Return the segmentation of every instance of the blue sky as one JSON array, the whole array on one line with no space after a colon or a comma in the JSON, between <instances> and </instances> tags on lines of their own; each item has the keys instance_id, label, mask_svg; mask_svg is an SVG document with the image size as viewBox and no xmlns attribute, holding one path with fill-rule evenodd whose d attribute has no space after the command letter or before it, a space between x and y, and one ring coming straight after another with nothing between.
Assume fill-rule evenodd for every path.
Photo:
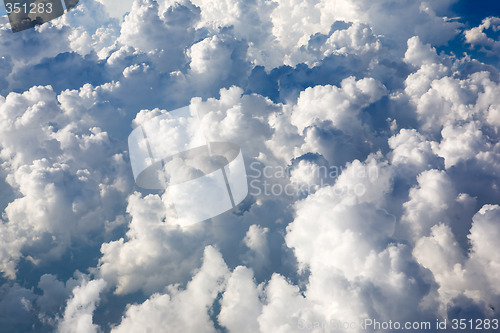
<instances>
[{"instance_id":1,"label":"blue sky","mask_svg":"<svg viewBox=\"0 0 500 333\"><path fill-rule=\"evenodd\" d=\"M455 332L456 319L479 319L498 324L500 304L498 238L500 234L500 75L500 6L496 1L411 0L398 2L358 0L223 0L139 0L117 4L116 0L82 0L73 11L35 28L13 34L4 11L0 25L0 325L2 332L288 332L336 332L338 324L350 326L349 332L370 332L361 323L392 321L404 325L448 320L448 327L438 332ZM241 150L243 164L237 165L238 158L216 156L215 165L230 165L208 189L202 182L212 165L196 159L186 166L170 155L204 146L209 142L225 142ZM145 190L136 172L141 152L162 166L152 178L189 179L160 190ZM232 201L227 210L219 194L229 188ZM131 131L145 135L148 145L130 140ZM169 112L188 105L191 113L178 117ZM199 212L223 211L199 222ZM242 201L237 195L243 193L242 178L249 191Z\"/></svg>"},{"instance_id":2,"label":"blue sky","mask_svg":"<svg viewBox=\"0 0 500 333\"><path fill-rule=\"evenodd\" d=\"M451 10L459 16L463 18L464 22L468 23L469 26L475 26L479 25L484 18L490 16L498 16L500 13L500 4L496 1L492 0L476 1L472 1L459 1L451 7Z\"/></svg>"}]
</instances>

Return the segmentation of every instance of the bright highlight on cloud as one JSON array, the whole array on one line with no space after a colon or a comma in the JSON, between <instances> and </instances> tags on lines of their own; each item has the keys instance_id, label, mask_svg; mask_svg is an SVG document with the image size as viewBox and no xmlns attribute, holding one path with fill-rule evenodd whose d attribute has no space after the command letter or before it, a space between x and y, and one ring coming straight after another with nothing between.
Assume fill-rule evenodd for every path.
<instances>
[{"instance_id":1,"label":"bright highlight on cloud","mask_svg":"<svg viewBox=\"0 0 500 333\"><path fill-rule=\"evenodd\" d=\"M4 332L140 332L330 332L347 323L351 332L366 332L359 324L366 319L415 323L460 319L500 319L500 259L496 245L500 236L500 134L499 17L485 17L479 26L468 26L467 18L453 19L452 0L424 1L313 0L295 1L136 0L132 1L82 0L72 11L42 26L13 35L6 16L0 22L0 268L0 326ZM200 116L200 125L207 141L230 142L241 147L248 175L249 195L237 208L184 229L173 223L177 211L168 190L147 191L135 185L126 138L135 128L186 104ZM181 126L157 134L160 141L183 137ZM188 207L191 199L175 197Z\"/></svg>"}]
</instances>

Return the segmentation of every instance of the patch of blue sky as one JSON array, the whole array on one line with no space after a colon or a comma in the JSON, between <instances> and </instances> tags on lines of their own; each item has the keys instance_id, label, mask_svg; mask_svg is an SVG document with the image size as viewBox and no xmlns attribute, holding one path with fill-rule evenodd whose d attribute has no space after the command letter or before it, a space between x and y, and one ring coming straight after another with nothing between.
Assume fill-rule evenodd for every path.
<instances>
[{"instance_id":1,"label":"patch of blue sky","mask_svg":"<svg viewBox=\"0 0 500 333\"><path fill-rule=\"evenodd\" d=\"M500 1L496 0L483 0L479 1L467 0L461 0L452 6L449 13L447 13L448 17L463 23L462 31L452 40L445 45L437 48L438 53L443 52L448 54L452 53L459 57L463 57L465 53L472 58L490 65L500 68L500 63L497 55L485 52L481 47L474 47L466 43L464 33L467 30L480 25L485 18L490 17L500 17ZM491 28L484 31L489 38L496 40L500 40L500 31L493 31Z\"/></svg>"}]
</instances>

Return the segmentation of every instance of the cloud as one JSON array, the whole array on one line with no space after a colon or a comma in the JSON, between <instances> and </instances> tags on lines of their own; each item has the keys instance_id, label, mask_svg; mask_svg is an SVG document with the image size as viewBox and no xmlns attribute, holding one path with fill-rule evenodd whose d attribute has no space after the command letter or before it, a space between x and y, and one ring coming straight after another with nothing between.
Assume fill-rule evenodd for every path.
<instances>
[{"instance_id":1,"label":"cloud","mask_svg":"<svg viewBox=\"0 0 500 333\"><path fill-rule=\"evenodd\" d=\"M4 330L9 331L14 331L29 330L36 319L36 309L33 303L36 297L32 290L24 288L16 283L11 285L3 284L0 288L0 310L1 308L0 322Z\"/></svg>"},{"instance_id":2,"label":"cloud","mask_svg":"<svg viewBox=\"0 0 500 333\"><path fill-rule=\"evenodd\" d=\"M108 134L100 129L80 118L81 114L76 112L65 114L66 107L65 103L59 104L56 95L50 87L34 87L22 94L11 93L2 102L2 117L0 131L2 142L0 153L7 182L14 194L14 198L7 204L2 218L5 222L0 227L5 238L2 248L2 272L10 278L15 276L15 265L23 255L33 258L33 262L59 259L73 242L92 244L90 235L95 232L103 231L106 220L111 221L116 218L114 211L120 204L118 198L125 189L131 185L129 181L113 176L112 180L106 181L107 177L125 166L121 151L112 146ZM109 169L96 172L92 171L104 160L109 160Z\"/></svg>"},{"instance_id":3,"label":"cloud","mask_svg":"<svg viewBox=\"0 0 500 333\"><path fill-rule=\"evenodd\" d=\"M426 170L417 177L418 185L412 188L409 193L409 200L402 206L406 209L401 221L411 229L411 238L418 238L423 235L427 235L431 227L443 221L447 216L446 212L450 209L457 194L449 178L445 172L436 170Z\"/></svg>"},{"instance_id":4,"label":"cloud","mask_svg":"<svg viewBox=\"0 0 500 333\"><path fill-rule=\"evenodd\" d=\"M449 227L442 224L433 226L431 236L421 238L417 243L413 252L415 257L421 265L429 269L438 285L436 294L440 302L440 310L445 317L450 314L446 312L446 306L454 303L466 307L464 300L469 299L479 306L480 310L488 316L493 314L499 302L499 291L492 283L498 276L498 257L490 247L498 232L498 226L491 223L498 215L498 205L484 205L473 218L473 223L468 237L472 243L472 247L469 256L464 255L459 246Z\"/></svg>"},{"instance_id":5,"label":"cloud","mask_svg":"<svg viewBox=\"0 0 500 333\"><path fill-rule=\"evenodd\" d=\"M302 146L295 151L305 154L309 152L322 154L333 166L343 166L346 162L356 158L365 158L370 148L367 142L373 142L372 134L367 123L363 122L361 115L362 110L383 97L386 92L385 87L379 82L371 78L367 78L357 81L352 76L343 80L340 87L332 86L318 86L304 90L301 94L291 116L291 124L295 126L304 139ZM344 149L349 146L352 149Z\"/></svg>"},{"instance_id":6,"label":"cloud","mask_svg":"<svg viewBox=\"0 0 500 333\"><path fill-rule=\"evenodd\" d=\"M427 141L425 137L414 129L401 129L399 133L389 138L388 143L391 149L391 163L398 167L398 172L402 173L406 171L417 174L425 170L431 169L434 166L442 165L432 149L432 142Z\"/></svg>"},{"instance_id":7,"label":"cloud","mask_svg":"<svg viewBox=\"0 0 500 333\"><path fill-rule=\"evenodd\" d=\"M103 244L101 248L103 255L100 260L99 271L103 278L116 284L116 293L120 294L133 292L140 289L144 290L149 293L160 290L167 285L186 277L195 266L198 261L198 256L203 247L202 234L183 234L181 230L175 228L163 222L166 214L165 206L160 197L156 195L151 195L144 197L137 193L129 197L127 210L131 216L131 220L127 234L127 239L122 238L118 240ZM182 260L183 264L179 266L176 261ZM193 248L192 244L200 244ZM190 251L191 259L187 259Z\"/></svg>"},{"instance_id":8,"label":"cloud","mask_svg":"<svg viewBox=\"0 0 500 333\"><path fill-rule=\"evenodd\" d=\"M257 319L262 311L262 304L259 297L259 291L255 283L252 270L242 266L238 266L232 273L227 282L227 286L221 300L221 310L218 316L219 322L231 332L235 331L246 332L259 332L259 323Z\"/></svg>"},{"instance_id":9,"label":"cloud","mask_svg":"<svg viewBox=\"0 0 500 333\"><path fill-rule=\"evenodd\" d=\"M120 19L122 19L124 15L130 11L133 3L133 0L97 0L105 6L107 11L110 16Z\"/></svg>"},{"instance_id":10,"label":"cloud","mask_svg":"<svg viewBox=\"0 0 500 333\"><path fill-rule=\"evenodd\" d=\"M321 121L330 121L333 127L340 128L350 134L363 128L358 117L360 109L380 99L385 93L385 87L375 80L368 78L356 82L353 77L343 80L340 89L335 86L318 86L314 88L308 88L301 94L297 103L297 108L292 117L292 122L300 131Z\"/></svg>"},{"instance_id":11,"label":"cloud","mask_svg":"<svg viewBox=\"0 0 500 333\"><path fill-rule=\"evenodd\" d=\"M497 140L500 121L499 77L495 62L482 63L479 53L495 58L497 18L486 18L480 26L464 29L459 19L448 19L454 1L342 1L307 0L243 1L166 1L140 0L120 3L88 0L57 20L18 34L12 34L4 20L0 29L0 187L0 270L6 279L0 287L1 322L8 332L30 330L71 332L126 331L300 332L305 330L332 331L334 323L364 320L432 321L461 315L469 318L497 316L499 263L494 244L498 234L500 145ZM187 228L178 227L169 191L145 191L134 185L127 143L128 134L147 120L188 104L199 116L206 140L232 142L242 147L251 193L237 208ZM181 142L183 131L171 125L168 132L158 130L156 142Z\"/></svg>"},{"instance_id":12,"label":"cloud","mask_svg":"<svg viewBox=\"0 0 500 333\"><path fill-rule=\"evenodd\" d=\"M142 330L160 331L165 330L192 332L217 332L210 318L210 309L227 278L228 269L220 253L211 246L204 249L203 264L188 283L185 289L181 290L173 285L169 287L167 294L155 294L143 304L129 306L120 324L112 329L112 332L126 332Z\"/></svg>"},{"instance_id":13,"label":"cloud","mask_svg":"<svg viewBox=\"0 0 500 333\"><path fill-rule=\"evenodd\" d=\"M83 281L83 283L73 289L73 297L68 302L62 319L58 324L58 332L65 333L67 332L84 333L98 332L98 326L92 323L92 314L99 301L99 295L106 285L105 280L94 280L90 281Z\"/></svg>"},{"instance_id":14,"label":"cloud","mask_svg":"<svg viewBox=\"0 0 500 333\"><path fill-rule=\"evenodd\" d=\"M252 267L257 270L262 269L262 266L268 268L269 268L270 264L269 258L270 252L268 241L268 236L269 228L263 228L257 225L251 225L243 241L250 250L247 258L245 261Z\"/></svg>"},{"instance_id":15,"label":"cloud","mask_svg":"<svg viewBox=\"0 0 500 333\"><path fill-rule=\"evenodd\" d=\"M486 17L478 27L474 27L464 32L464 35L467 43L471 44L471 47L479 46L481 51L490 54L494 53L498 51L500 47L500 41L492 38L488 37L486 31L491 30L495 33L499 32L500 26L500 18L496 17Z\"/></svg>"}]
</instances>

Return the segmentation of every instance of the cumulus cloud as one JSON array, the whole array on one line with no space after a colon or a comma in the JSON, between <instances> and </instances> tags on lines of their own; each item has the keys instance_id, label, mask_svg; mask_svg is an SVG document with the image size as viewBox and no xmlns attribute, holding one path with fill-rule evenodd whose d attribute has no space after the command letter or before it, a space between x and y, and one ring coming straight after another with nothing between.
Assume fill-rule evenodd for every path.
<instances>
[{"instance_id":1,"label":"cumulus cloud","mask_svg":"<svg viewBox=\"0 0 500 333\"><path fill-rule=\"evenodd\" d=\"M253 278L253 274L252 270L242 266L239 266L233 271L228 280L226 289L221 300L221 310L218 316L220 323L230 331L250 332L255 332L259 331L259 325L258 318L262 310L262 304L259 297L259 291L256 286Z\"/></svg>"},{"instance_id":2,"label":"cumulus cloud","mask_svg":"<svg viewBox=\"0 0 500 333\"><path fill-rule=\"evenodd\" d=\"M130 12L133 2L133 0L97 0L101 3L106 7L106 9L110 16L112 16L116 18L122 19L123 17L126 13Z\"/></svg>"},{"instance_id":3,"label":"cumulus cloud","mask_svg":"<svg viewBox=\"0 0 500 333\"><path fill-rule=\"evenodd\" d=\"M58 332L64 333L67 332L86 333L97 332L99 327L92 323L92 314L99 300L99 294L105 287L107 283L103 280L95 280L91 281L86 281L73 289L73 297L68 302L62 318L58 325Z\"/></svg>"},{"instance_id":4,"label":"cumulus cloud","mask_svg":"<svg viewBox=\"0 0 500 333\"><path fill-rule=\"evenodd\" d=\"M4 284L0 289L0 295L1 299L0 304L0 308L2 312L0 319L3 329L14 332L15 331L29 330L36 317L36 309L33 303L36 298L32 290L24 288L17 283L13 285Z\"/></svg>"},{"instance_id":5,"label":"cumulus cloud","mask_svg":"<svg viewBox=\"0 0 500 333\"><path fill-rule=\"evenodd\" d=\"M127 199L129 203L127 210L131 217L126 239L122 238L108 243L103 243L101 249L102 255L99 266L99 273L108 281L112 281L116 287L116 293L129 293L141 289L151 293L160 290L170 283L174 282L186 277L195 266L198 261L198 256L202 248L192 246L193 243L202 246L202 234L196 233L192 235L183 233L173 225L164 223L166 212L165 205L159 196L153 194L142 198L138 192ZM188 252L191 252L191 260L188 259ZM182 259L182 265L177 264Z\"/></svg>"},{"instance_id":6,"label":"cumulus cloud","mask_svg":"<svg viewBox=\"0 0 500 333\"><path fill-rule=\"evenodd\" d=\"M498 47L498 17L485 18L479 26L464 29L460 19L450 19L453 1L374 1L284 0L223 1L87 0L60 18L22 33L11 34L6 19L0 25L0 64L0 270L5 278L0 287L0 321L7 332L28 330L77 332L162 330L192 332L268 332L333 331L332 324L373 318L382 321L431 321L466 314L470 317L498 317L500 262L495 246L499 234L500 160L500 83L495 61L485 65L476 55L483 53L495 60ZM170 191L147 191L134 184L127 144L129 132L152 118L186 105L198 116L205 141L235 142L242 150L251 194L235 209L187 228L179 227ZM184 133L172 125L167 131L158 130L154 143L180 143Z\"/></svg>"},{"instance_id":7,"label":"cumulus cloud","mask_svg":"<svg viewBox=\"0 0 500 333\"><path fill-rule=\"evenodd\" d=\"M431 271L435 280L439 285L436 296L440 298L441 310L444 316L450 315L446 312L446 305L461 303L465 308L464 299L472 299L487 316L492 315L499 302L499 292L492 282L498 278L498 258L490 246L492 241L498 234L498 224L494 222L498 215L498 205L484 205L473 218L473 223L468 237L473 245L468 256L463 254L450 228L442 224L435 225L430 236L421 238L417 243L414 249L413 254L420 264Z\"/></svg>"},{"instance_id":8,"label":"cumulus cloud","mask_svg":"<svg viewBox=\"0 0 500 333\"><path fill-rule=\"evenodd\" d=\"M474 27L464 32L466 42L470 44L474 47L479 46L481 51L491 54L497 52L500 47L500 41L490 37L488 37L486 31L491 30L495 34L499 32L500 26L500 18L496 17L489 17L484 19L478 27Z\"/></svg>"},{"instance_id":9,"label":"cumulus cloud","mask_svg":"<svg viewBox=\"0 0 500 333\"><path fill-rule=\"evenodd\" d=\"M228 269L220 253L211 246L204 249L203 264L199 270L188 283L184 290L180 290L173 285L169 287L167 294L155 294L145 302L139 305L130 306L120 324L111 331L114 332L126 332L142 330L155 332L165 330L192 332L217 332L210 317L210 310L227 277Z\"/></svg>"}]
</instances>

